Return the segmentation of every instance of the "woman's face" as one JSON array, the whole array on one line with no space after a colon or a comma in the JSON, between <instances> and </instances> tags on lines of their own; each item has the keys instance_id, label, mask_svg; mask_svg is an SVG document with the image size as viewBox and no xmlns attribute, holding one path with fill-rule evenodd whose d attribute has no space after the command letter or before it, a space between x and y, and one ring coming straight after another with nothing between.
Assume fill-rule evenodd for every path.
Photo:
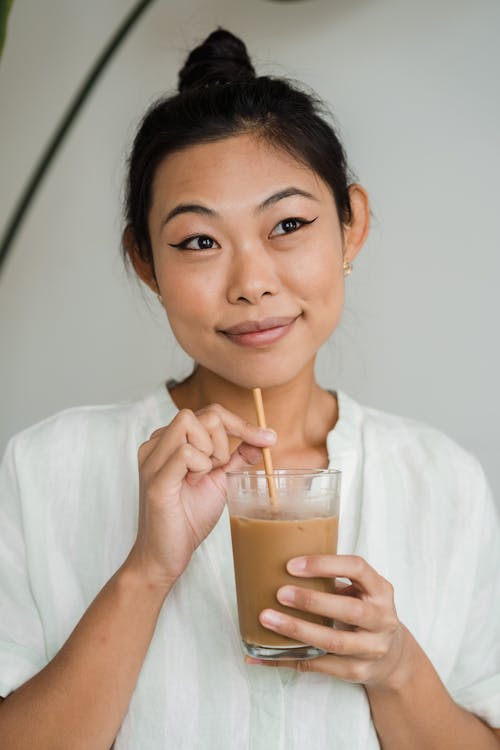
<instances>
[{"instance_id":1,"label":"woman's face","mask_svg":"<svg viewBox=\"0 0 500 750\"><path fill-rule=\"evenodd\" d=\"M313 358L339 322L344 300L343 255L351 260L363 242L366 231L349 242L349 228L344 239L331 190L314 172L276 148L248 134L192 147L169 156L160 165L155 176L149 226L157 282L174 335L184 350L199 364L223 378L242 387L271 387L291 381Z\"/></svg>"}]
</instances>

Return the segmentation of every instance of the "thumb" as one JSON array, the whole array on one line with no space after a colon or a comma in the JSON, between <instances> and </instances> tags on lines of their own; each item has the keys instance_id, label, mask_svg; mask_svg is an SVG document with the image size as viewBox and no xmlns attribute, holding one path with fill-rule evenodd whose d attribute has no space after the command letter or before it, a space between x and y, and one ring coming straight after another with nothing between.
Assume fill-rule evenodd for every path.
<instances>
[{"instance_id":1,"label":"thumb","mask_svg":"<svg viewBox=\"0 0 500 750\"><path fill-rule=\"evenodd\" d=\"M262 461L262 453L260 449L243 441L232 454L228 463L223 467L221 467L224 472L239 471L250 467Z\"/></svg>"}]
</instances>

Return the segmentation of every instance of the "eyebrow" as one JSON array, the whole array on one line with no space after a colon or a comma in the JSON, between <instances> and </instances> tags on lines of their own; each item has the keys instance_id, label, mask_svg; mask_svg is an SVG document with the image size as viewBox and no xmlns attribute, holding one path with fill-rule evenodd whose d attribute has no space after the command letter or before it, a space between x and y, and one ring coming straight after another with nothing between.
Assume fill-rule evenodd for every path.
<instances>
[{"instance_id":1,"label":"eyebrow","mask_svg":"<svg viewBox=\"0 0 500 750\"><path fill-rule=\"evenodd\" d=\"M292 186L279 191L266 198L263 202L256 207L256 213L260 213L267 208L285 198L297 195L319 202L319 200L312 194L302 189ZM220 216L216 211L200 204L179 204L168 213L162 222L161 229L172 219L178 215L186 213L193 213L201 215L214 216Z\"/></svg>"}]
</instances>

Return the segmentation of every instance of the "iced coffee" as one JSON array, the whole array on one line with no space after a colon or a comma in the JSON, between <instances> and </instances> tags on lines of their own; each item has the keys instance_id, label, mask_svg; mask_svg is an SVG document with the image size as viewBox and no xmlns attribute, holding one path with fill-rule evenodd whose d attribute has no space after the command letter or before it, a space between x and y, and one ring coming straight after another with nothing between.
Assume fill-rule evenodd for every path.
<instances>
[{"instance_id":1,"label":"iced coffee","mask_svg":"<svg viewBox=\"0 0 500 750\"><path fill-rule=\"evenodd\" d=\"M260 658L279 659L311 658L325 653L315 647L298 642L267 629L260 624L259 613L266 608L272 608L320 624L331 625L331 621L316 615L281 605L276 598L276 592L282 585L291 584L326 592L333 591L333 580L326 578L298 578L287 573L286 564L292 557L313 554L335 554L337 546L340 482L340 472L325 470L280 470L273 472L273 478L276 498L272 504L268 490L268 480L264 472L254 471L227 474L228 496L239 621L244 651L249 655Z\"/></svg>"}]
</instances>

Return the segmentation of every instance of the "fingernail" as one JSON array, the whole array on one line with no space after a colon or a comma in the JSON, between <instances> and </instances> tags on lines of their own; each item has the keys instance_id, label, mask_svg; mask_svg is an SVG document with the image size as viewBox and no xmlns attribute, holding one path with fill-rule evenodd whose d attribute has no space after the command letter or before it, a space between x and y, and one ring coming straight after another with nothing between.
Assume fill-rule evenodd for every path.
<instances>
[{"instance_id":1,"label":"fingernail","mask_svg":"<svg viewBox=\"0 0 500 750\"><path fill-rule=\"evenodd\" d=\"M263 661L249 656L245 656L244 659L245 662L249 664L259 664Z\"/></svg>"},{"instance_id":2,"label":"fingernail","mask_svg":"<svg viewBox=\"0 0 500 750\"><path fill-rule=\"evenodd\" d=\"M268 625L273 627L278 626L283 622L283 620L280 614L272 610L264 610L260 615L260 619L263 624Z\"/></svg>"},{"instance_id":3,"label":"fingernail","mask_svg":"<svg viewBox=\"0 0 500 750\"><path fill-rule=\"evenodd\" d=\"M293 588L289 586L284 586L279 589L277 593L277 597L280 602L286 604L294 602L295 598L295 593Z\"/></svg>"},{"instance_id":4,"label":"fingernail","mask_svg":"<svg viewBox=\"0 0 500 750\"><path fill-rule=\"evenodd\" d=\"M276 439L277 435L275 431L271 429L267 428L265 429L261 428L260 430L259 428L259 437L267 442L274 443Z\"/></svg>"},{"instance_id":5,"label":"fingernail","mask_svg":"<svg viewBox=\"0 0 500 750\"><path fill-rule=\"evenodd\" d=\"M287 568L288 572L292 573L299 573L304 571L306 567L306 559L302 557L294 558L288 561Z\"/></svg>"}]
</instances>

